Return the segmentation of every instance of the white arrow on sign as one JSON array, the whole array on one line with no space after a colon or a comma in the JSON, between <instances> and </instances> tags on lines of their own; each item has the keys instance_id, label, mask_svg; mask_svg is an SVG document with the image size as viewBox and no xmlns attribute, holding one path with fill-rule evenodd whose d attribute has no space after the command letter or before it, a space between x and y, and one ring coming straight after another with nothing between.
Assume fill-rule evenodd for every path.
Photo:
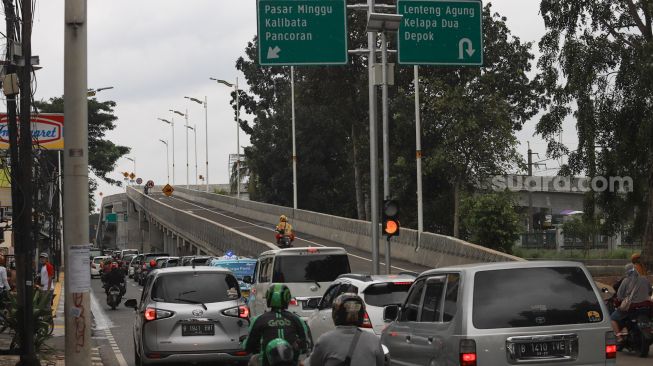
<instances>
[{"instance_id":1,"label":"white arrow on sign","mask_svg":"<svg viewBox=\"0 0 653 366\"><path fill-rule=\"evenodd\" d=\"M278 53L282 50L277 46L273 47L275 48L269 47L267 55L268 60L269 59L277 59L279 58L279 54Z\"/></svg>"},{"instance_id":2,"label":"white arrow on sign","mask_svg":"<svg viewBox=\"0 0 653 366\"><path fill-rule=\"evenodd\" d=\"M470 39L466 38L462 38L459 42L459 59L464 59L464 55L463 51L464 51L466 52L469 57L472 57L475 52L473 48L472 42ZM466 43L467 47L465 51L464 46Z\"/></svg>"}]
</instances>

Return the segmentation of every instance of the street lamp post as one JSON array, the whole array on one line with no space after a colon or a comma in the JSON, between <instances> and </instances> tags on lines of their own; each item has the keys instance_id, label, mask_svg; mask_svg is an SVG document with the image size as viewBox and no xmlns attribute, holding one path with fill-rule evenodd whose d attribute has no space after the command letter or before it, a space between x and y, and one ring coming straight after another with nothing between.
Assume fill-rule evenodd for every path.
<instances>
[{"instance_id":1,"label":"street lamp post","mask_svg":"<svg viewBox=\"0 0 653 366\"><path fill-rule=\"evenodd\" d=\"M165 145L166 149L166 160L167 178L167 183L169 183L170 179L169 157L169 149L168 142L163 140L164 139L159 139L159 141L163 143Z\"/></svg>"},{"instance_id":2,"label":"street lamp post","mask_svg":"<svg viewBox=\"0 0 653 366\"><path fill-rule=\"evenodd\" d=\"M127 157L126 158L126 159L132 161L133 165L133 173L136 174L136 165L135 158Z\"/></svg>"},{"instance_id":3,"label":"street lamp post","mask_svg":"<svg viewBox=\"0 0 653 366\"><path fill-rule=\"evenodd\" d=\"M193 127L189 126L186 126L186 128L192 130L194 134L194 140L195 160L195 177L196 189L199 190L198 183L198 169L197 162L197 129L195 124Z\"/></svg>"},{"instance_id":4,"label":"street lamp post","mask_svg":"<svg viewBox=\"0 0 653 366\"><path fill-rule=\"evenodd\" d=\"M188 129L186 129L186 188L189 189L189 162L188 133ZM184 117L185 119L185 126L188 127L188 113L187 109L185 114L179 111L175 110L168 110L174 113Z\"/></svg>"},{"instance_id":5,"label":"street lamp post","mask_svg":"<svg viewBox=\"0 0 653 366\"><path fill-rule=\"evenodd\" d=\"M95 89L90 88L87 92L87 97L91 97L96 95L97 93L102 91L105 90L113 89L115 87L111 86L107 86L109 87L103 87Z\"/></svg>"},{"instance_id":6,"label":"street lamp post","mask_svg":"<svg viewBox=\"0 0 653 366\"><path fill-rule=\"evenodd\" d=\"M236 156L237 158L236 163L237 183L236 181L237 191L237 198L240 199L240 151L239 136L240 132L239 119L239 94L238 79L237 77L234 84L224 80L213 78L211 76L210 80L216 81L218 83L225 85L229 87L234 87L236 98L236 113L235 117L237 132L237 139L236 143L237 147L237 152Z\"/></svg>"},{"instance_id":7,"label":"street lamp post","mask_svg":"<svg viewBox=\"0 0 653 366\"><path fill-rule=\"evenodd\" d=\"M174 186L175 184L175 137L174 128L174 118L171 120L164 119L162 118L158 118L158 121L159 120L170 125L171 126L172 136L172 182Z\"/></svg>"},{"instance_id":8,"label":"street lamp post","mask_svg":"<svg viewBox=\"0 0 653 366\"><path fill-rule=\"evenodd\" d=\"M205 182L206 192L209 193L209 167L208 156L209 158L208 149L208 113L207 109L208 105L207 98L205 95L204 102L198 99L191 97L184 97L196 103L203 104L205 113Z\"/></svg>"}]
</instances>

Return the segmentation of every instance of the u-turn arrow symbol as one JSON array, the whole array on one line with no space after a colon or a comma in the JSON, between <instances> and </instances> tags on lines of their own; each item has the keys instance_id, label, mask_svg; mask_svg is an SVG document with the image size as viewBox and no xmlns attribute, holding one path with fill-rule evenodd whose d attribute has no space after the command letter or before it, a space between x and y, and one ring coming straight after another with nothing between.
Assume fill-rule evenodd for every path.
<instances>
[{"instance_id":1,"label":"u-turn arrow symbol","mask_svg":"<svg viewBox=\"0 0 653 366\"><path fill-rule=\"evenodd\" d=\"M459 59L464 59L464 53L465 51L470 58L474 55L475 51L473 47L472 41L468 38L462 38L459 42ZM466 49L464 49L465 44L467 45Z\"/></svg>"}]
</instances>

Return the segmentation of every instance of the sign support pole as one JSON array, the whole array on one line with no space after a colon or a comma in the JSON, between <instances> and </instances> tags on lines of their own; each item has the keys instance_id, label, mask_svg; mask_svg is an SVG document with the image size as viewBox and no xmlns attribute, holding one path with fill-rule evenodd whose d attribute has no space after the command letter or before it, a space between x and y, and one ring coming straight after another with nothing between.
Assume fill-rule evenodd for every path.
<instances>
[{"instance_id":1,"label":"sign support pole","mask_svg":"<svg viewBox=\"0 0 653 366\"><path fill-rule=\"evenodd\" d=\"M415 105L416 135L416 158L417 180L417 198L418 220L418 233L416 250L419 250L421 235L424 229L423 226L423 208L422 175L422 162L421 139L421 127L420 104L419 73L419 66L415 65L414 70Z\"/></svg>"},{"instance_id":2,"label":"sign support pole","mask_svg":"<svg viewBox=\"0 0 653 366\"><path fill-rule=\"evenodd\" d=\"M208 133L209 135L208 128L208 104L207 97L206 95L204 100L205 118L205 161L206 159L205 166L205 170L206 190L207 194L209 191L209 166L208 155L209 157L208 150Z\"/></svg>"},{"instance_id":3,"label":"sign support pole","mask_svg":"<svg viewBox=\"0 0 653 366\"><path fill-rule=\"evenodd\" d=\"M293 207L296 211L297 207L297 167L296 144L296 130L295 101L294 78L294 66L291 66L291 98L292 120L292 155L293 177Z\"/></svg>"},{"instance_id":4,"label":"sign support pole","mask_svg":"<svg viewBox=\"0 0 653 366\"><path fill-rule=\"evenodd\" d=\"M189 189L190 182L189 179L189 170L190 172L189 165L189 152L188 131L188 126L189 128L188 121L188 109L186 109L184 116L185 117L186 143L186 189Z\"/></svg>"},{"instance_id":5,"label":"sign support pole","mask_svg":"<svg viewBox=\"0 0 653 366\"><path fill-rule=\"evenodd\" d=\"M240 150L239 137L240 133L239 118L239 94L238 77L236 77L235 89L236 103L236 117L237 139L237 154L236 165L237 183L236 181L237 189L237 198L240 199L240 186L241 182L240 175Z\"/></svg>"},{"instance_id":6,"label":"sign support pole","mask_svg":"<svg viewBox=\"0 0 653 366\"><path fill-rule=\"evenodd\" d=\"M372 252L372 274L379 274L379 208L378 185L378 144L377 140L378 136L377 131L377 92L374 80L375 73L374 68L376 53L376 45L377 37L376 32L368 32L368 45L369 53L368 60L369 116L370 148L370 200L371 228L370 228ZM368 0L368 16L375 11L375 0Z\"/></svg>"},{"instance_id":7,"label":"sign support pole","mask_svg":"<svg viewBox=\"0 0 653 366\"><path fill-rule=\"evenodd\" d=\"M88 227L89 223L88 170L88 129L87 84L87 0L65 0L65 46L64 69L64 105L66 128L64 171L66 184L64 188L64 236L66 252L65 301L65 349L66 363L72 365L91 365L91 323L92 315L90 309L90 270L88 252L89 244Z\"/></svg>"}]
</instances>

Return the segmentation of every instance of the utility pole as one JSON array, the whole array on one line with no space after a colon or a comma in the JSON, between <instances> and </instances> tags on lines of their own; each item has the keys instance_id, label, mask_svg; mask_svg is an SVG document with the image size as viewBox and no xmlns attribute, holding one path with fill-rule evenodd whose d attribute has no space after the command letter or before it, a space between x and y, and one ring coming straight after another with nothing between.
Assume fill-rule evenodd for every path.
<instances>
[{"instance_id":1,"label":"utility pole","mask_svg":"<svg viewBox=\"0 0 653 366\"><path fill-rule=\"evenodd\" d=\"M297 203L297 167L296 144L296 126L295 105L294 70L294 66L291 66L291 102L292 130L292 156L293 178L293 208L296 209L298 208Z\"/></svg>"},{"instance_id":2,"label":"utility pole","mask_svg":"<svg viewBox=\"0 0 653 366\"><path fill-rule=\"evenodd\" d=\"M377 92L374 79L375 75L374 67L376 56L377 33L373 32L368 32L368 48L369 52L368 61L368 73L369 83L368 87L369 101L369 122L370 144L370 189L371 223L372 269L372 274L379 274L380 267L379 262L379 212L378 177L378 165L377 102ZM375 11L375 0L368 0L368 16Z\"/></svg>"},{"instance_id":3,"label":"utility pole","mask_svg":"<svg viewBox=\"0 0 653 366\"><path fill-rule=\"evenodd\" d=\"M31 113L31 74L32 70L31 59L32 9L32 1L23 1L21 9L22 23L22 58L24 63L19 72L20 90L20 117L18 151L20 165L16 173L18 186L20 190L20 197L14 210L19 211L15 235L16 243L15 249L16 257L18 297L19 307L21 309L20 336L21 352L19 365L41 365L35 353L34 340L33 293L33 277L32 260L34 253L34 239L32 235L32 205L33 201L32 170L33 163L32 152Z\"/></svg>"},{"instance_id":4,"label":"utility pole","mask_svg":"<svg viewBox=\"0 0 653 366\"><path fill-rule=\"evenodd\" d=\"M528 190L528 200L529 204L528 211L528 216L529 232L532 233L534 232L533 208L532 187L529 186L525 188ZM533 163L532 158L533 155L536 155L536 153L533 153L530 147L530 142L527 142L528 146L527 157L528 173L528 177L533 177L533 165L538 165Z\"/></svg>"},{"instance_id":5,"label":"utility pole","mask_svg":"<svg viewBox=\"0 0 653 366\"><path fill-rule=\"evenodd\" d=\"M423 231L423 205L422 182L422 162L421 139L421 127L420 104L419 75L419 66L415 64L414 69L415 106L416 134L416 151L417 197L418 223L417 242L416 250L419 250L421 235Z\"/></svg>"},{"instance_id":6,"label":"utility pole","mask_svg":"<svg viewBox=\"0 0 653 366\"><path fill-rule=\"evenodd\" d=\"M66 363L72 365L91 365L91 338L90 285L89 244L88 227L89 223L88 178L88 120L87 83L87 0L66 0L65 5L64 81L64 109L66 125L66 140L64 152L64 233L67 275L65 277L65 353Z\"/></svg>"}]
</instances>

